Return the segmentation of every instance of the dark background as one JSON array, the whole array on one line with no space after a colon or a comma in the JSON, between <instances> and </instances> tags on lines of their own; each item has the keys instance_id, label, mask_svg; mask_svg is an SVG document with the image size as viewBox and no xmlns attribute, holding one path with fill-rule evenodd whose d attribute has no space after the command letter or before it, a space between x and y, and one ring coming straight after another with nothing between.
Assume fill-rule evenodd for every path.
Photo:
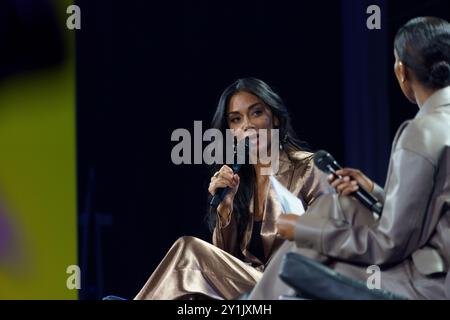
<instances>
[{"instance_id":1,"label":"dark background","mask_svg":"<svg viewBox=\"0 0 450 320\"><path fill-rule=\"evenodd\" d=\"M80 261L84 276L80 299L96 299L111 293L131 299L138 292L174 241L182 235L192 235L210 241L210 234L203 219L206 213L209 173L205 165L173 165L170 156L172 147L171 134L176 128L185 128L192 132L194 120L202 120L206 130L223 89L238 78L252 76L263 79L277 91L290 109L295 129L300 137L308 142L313 150L326 149L341 163L359 168L383 185L392 138L399 123L413 116L418 109L404 98L394 78L392 44L396 30L414 16L435 15L449 20L450 6L448 1L391 1L221 1L174 1L163 4L149 1L100 1L78 0L82 15L82 29L77 32L77 101L79 246ZM366 27L366 8L373 3L382 8L382 29L369 31Z\"/></svg>"}]
</instances>

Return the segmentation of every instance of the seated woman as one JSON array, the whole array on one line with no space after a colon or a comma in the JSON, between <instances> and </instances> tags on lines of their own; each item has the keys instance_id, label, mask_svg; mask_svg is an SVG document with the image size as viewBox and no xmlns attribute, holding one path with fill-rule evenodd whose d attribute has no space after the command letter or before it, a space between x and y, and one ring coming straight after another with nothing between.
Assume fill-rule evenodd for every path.
<instances>
[{"instance_id":1,"label":"seated woman","mask_svg":"<svg viewBox=\"0 0 450 320\"><path fill-rule=\"evenodd\" d=\"M263 164L259 161L252 165L243 166L238 174L234 174L232 169L226 165L215 168L208 191L213 196L218 188L229 187L229 192L216 209L211 211L208 218L210 227L213 232L212 244L193 237L185 236L176 241L135 299L190 299L195 298L232 299L250 290L261 277L266 265L284 240L276 237L275 221L283 213L280 204L272 188L268 175L260 174ZM308 206L329 187L326 177L313 164L311 153L304 151L292 128L287 110L280 97L263 81L251 77L237 81L223 91L211 126L225 132L227 128L243 133L244 137L247 132L277 128L281 137L279 157L279 169L275 176L280 183L301 199L304 207ZM271 143L269 135L269 141L264 144L269 147ZM257 144L262 140L258 137Z\"/></svg>"},{"instance_id":2,"label":"seated woman","mask_svg":"<svg viewBox=\"0 0 450 320\"><path fill-rule=\"evenodd\" d=\"M282 295L292 295L292 291L278 276L284 254L292 250L322 262L337 272L366 283L372 273L367 271L369 266L376 265L380 268L380 288L410 299L450 299L450 99L450 22L430 16L412 19L397 32L394 45L395 64L394 71L401 89L407 99L418 105L419 109L415 118L402 124L394 139L387 178L384 191L367 177L355 169L345 169L337 172L343 179L328 178L341 197L324 195L310 207L307 213L299 218L288 214L281 216L278 222L278 229L282 237L294 241L284 243L265 271L264 276L250 294L249 299L276 299ZM384 205L381 217L375 219L370 211L349 196L359 188L356 182L374 193Z\"/></svg>"}]
</instances>

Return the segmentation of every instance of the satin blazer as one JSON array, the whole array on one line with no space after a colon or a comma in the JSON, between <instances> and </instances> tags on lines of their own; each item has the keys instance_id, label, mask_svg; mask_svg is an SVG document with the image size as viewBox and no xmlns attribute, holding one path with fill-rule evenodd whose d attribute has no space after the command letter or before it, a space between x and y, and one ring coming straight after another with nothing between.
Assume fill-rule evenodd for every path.
<instances>
[{"instance_id":1,"label":"satin blazer","mask_svg":"<svg viewBox=\"0 0 450 320\"><path fill-rule=\"evenodd\" d=\"M214 245L262 270L283 241L277 234L275 222L282 213L282 209L274 190L270 183L266 197L260 234L264 251L264 261L262 261L249 252L248 248L253 229L254 219L254 197L251 198L249 209L249 219L243 237L239 241L238 237L237 222L233 213L225 226L220 226L220 219L218 218L213 234L212 241ZM279 168L275 176L278 181L301 200L305 209L318 197L323 193L332 192L325 175L314 165L312 153L301 151L292 152L289 154L281 150L279 158Z\"/></svg>"}]
</instances>

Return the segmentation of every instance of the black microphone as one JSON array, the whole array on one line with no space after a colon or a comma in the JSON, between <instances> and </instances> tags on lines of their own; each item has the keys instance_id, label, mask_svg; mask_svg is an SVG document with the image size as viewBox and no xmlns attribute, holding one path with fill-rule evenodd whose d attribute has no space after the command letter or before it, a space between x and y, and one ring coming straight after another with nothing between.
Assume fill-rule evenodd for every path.
<instances>
[{"instance_id":1,"label":"black microphone","mask_svg":"<svg viewBox=\"0 0 450 320\"><path fill-rule=\"evenodd\" d=\"M223 188L217 188L215 193L210 202L210 206L215 209L218 207L218 206L223 200L229 191L229 187L225 187ZM234 162L231 166L232 169L234 174L238 173L242 166L242 164L237 162L237 150L241 150L240 149L237 145L235 148L234 155ZM244 143L244 163L248 163L247 162L249 158L249 137L245 137L240 143Z\"/></svg>"},{"instance_id":2,"label":"black microphone","mask_svg":"<svg viewBox=\"0 0 450 320\"><path fill-rule=\"evenodd\" d=\"M320 150L314 154L314 162L317 167L324 172L328 174L332 174L338 178L343 178L335 173L342 168L336 161L331 154L324 150ZM359 189L355 192L351 194L356 198L365 206L370 210L380 215L383 207L381 203L370 193L358 183Z\"/></svg>"}]
</instances>

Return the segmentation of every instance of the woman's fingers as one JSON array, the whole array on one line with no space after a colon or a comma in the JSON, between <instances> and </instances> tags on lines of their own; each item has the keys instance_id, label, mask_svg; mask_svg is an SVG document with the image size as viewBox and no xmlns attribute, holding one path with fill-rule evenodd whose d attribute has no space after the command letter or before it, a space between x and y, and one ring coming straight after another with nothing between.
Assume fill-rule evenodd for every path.
<instances>
[{"instance_id":1,"label":"woman's fingers","mask_svg":"<svg viewBox=\"0 0 450 320\"><path fill-rule=\"evenodd\" d=\"M235 181L233 181L233 179L224 178L220 178L215 181L217 187L221 188L226 187L234 188L236 185Z\"/></svg>"},{"instance_id":2,"label":"woman's fingers","mask_svg":"<svg viewBox=\"0 0 450 320\"><path fill-rule=\"evenodd\" d=\"M352 180L351 181L349 177L344 177L344 178L333 181L332 185L336 190L339 194L346 195L348 195L356 191L359 187L356 180Z\"/></svg>"},{"instance_id":3,"label":"woman's fingers","mask_svg":"<svg viewBox=\"0 0 450 320\"><path fill-rule=\"evenodd\" d=\"M336 171L336 174L343 177L348 177L352 180L355 180L359 182L360 183L364 183L365 178L364 177L364 176L359 170L347 168L346 168Z\"/></svg>"},{"instance_id":4,"label":"woman's fingers","mask_svg":"<svg viewBox=\"0 0 450 320\"><path fill-rule=\"evenodd\" d=\"M221 182L212 182L209 187L208 190L212 196L213 195L216 193L216 192L218 188L223 188L229 186L225 183L220 181Z\"/></svg>"},{"instance_id":5,"label":"woman's fingers","mask_svg":"<svg viewBox=\"0 0 450 320\"><path fill-rule=\"evenodd\" d=\"M234 174L233 177L233 181L235 182L236 186L239 185L240 179L240 177L236 174Z\"/></svg>"},{"instance_id":6,"label":"woman's fingers","mask_svg":"<svg viewBox=\"0 0 450 320\"><path fill-rule=\"evenodd\" d=\"M342 177L344 178L334 180L331 184L333 187L337 189L340 185L345 184L350 182L350 178L348 177Z\"/></svg>"},{"instance_id":7,"label":"woman's fingers","mask_svg":"<svg viewBox=\"0 0 450 320\"><path fill-rule=\"evenodd\" d=\"M233 173L225 172L226 173L219 174L219 176L218 177L222 179L224 179L231 182L233 179Z\"/></svg>"},{"instance_id":8,"label":"woman's fingers","mask_svg":"<svg viewBox=\"0 0 450 320\"><path fill-rule=\"evenodd\" d=\"M337 192L341 194L342 194L343 190L344 190L349 187L349 183L343 183L339 184L336 188Z\"/></svg>"},{"instance_id":9,"label":"woman's fingers","mask_svg":"<svg viewBox=\"0 0 450 320\"><path fill-rule=\"evenodd\" d=\"M345 190L353 190L355 186L356 182L356 181L345 181L341 183L336 187L336 189L341 195L344 191Z\"/></svg>"},{"instance_id":10,"label":"woman's fingers","mask_svg":"<svg viewBox=\"0 0 450 320\"><path fill-rule=\"evenodd\" d=\"M338 178L334 175L330 175L327 177L330 185L334 187L339 194L344 195L349 195L358 190L360 185L370 191L373 189L373 182L369 179L360 171L356 169L349 168L346 168L336 171L337 175L343 178Z\"/></svg>"},{"instance_id":11,"label":"woman's fingers","mask_svg":"<svg viewBox=\"0 0 450 320\"><path fill-rule=\"evenodd\" d=\"M240 179L238 175L234 173L232 169L229 166L225 165L211 177L211 180L209 185L208 190L213 196L218 188L223 188L228 187L236 191L239 184Z\"/></svg>"},{"instance_id":12,"label":"woman's fingers","mask_svg":"<svg viewBox=\"0 0 450 320\"><path fill-rule=\"evenodd\" d=\"M217 174L217 172L211 177L211 181L213 181L219 179L224 179L232 181L234 175L232 171L230 172L229 172L226 170L222 171L219 171Z\"/></svg>"},{"instance_id":13,"label":"woman's fingers","mask_svg":"<svg viewBox=\"0 0 450 320\"><path fill-rule=\"evenodd\" d=\"M237 185L237 183L231 179L220 178L216 178L212 180L209 185L208 190L212 195L214 195L217 189L220 188L226 188L224 187L235 188Z\"/></svg>"},{"instance_id":14,"label":"woman's fingers","mask_svg":"<svg viewBox=\"0 0 450 320\"><path fill-rule=\"evenodd\" d=\"M342 168L344 169L337 170L336 173L337 175L344 176L349 176L355 178L361 175L360 171L355 169L349 168Z\"/></svg>"},{"instance_id":15,"label":"woman's fingers","mask_svg":"<svg viewBox=\"0 0 450 320\"><path fill-rule=\"evenodd\" d=\"M223 165L219 171L221 173L228 173L233 174L233 170L228 166L227 165Z\"/></svg>"},{"instance_id":16,"label":"woman's fingers","mask_svg":"<svg viewBox=\"0 0 450 320\"><path fill-rule=\"evenodd\" d=\"M352 178L350 179L356 180L360 185L361 186L365 188L370 192L373 190L374 184L372 180L371 180L366 176L359 170L350 168L346 168L339 170L335 173L341 176L348 176Z\"/></svg>"},{"instance_id":17,"label":"woman's fingers","mask_svg":"<svg viewBox=\"0 0 450 320\"><path fill-rule=\"evenodd\" d=\"M351 183L344 188L342 190L340 193L342 195L347 196L357 191L359 188L358 183L357 185L356 181L352 181Z\"/></svg>"}]
</instances>

